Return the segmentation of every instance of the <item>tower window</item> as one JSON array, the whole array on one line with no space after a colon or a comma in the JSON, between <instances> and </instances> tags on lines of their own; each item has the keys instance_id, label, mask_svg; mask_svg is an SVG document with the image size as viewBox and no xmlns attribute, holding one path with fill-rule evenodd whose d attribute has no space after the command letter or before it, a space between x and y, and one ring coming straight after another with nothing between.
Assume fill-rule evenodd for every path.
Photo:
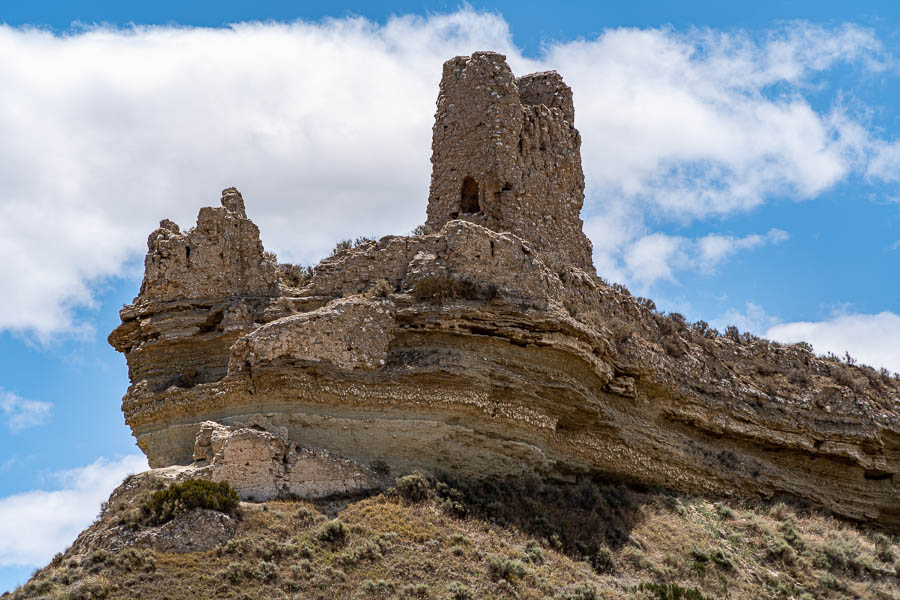
<instances>
[{"instance_id":1,"label":"tower window","mask_svg":"<svg viewBox=\"0 0 900 600\"><path fill-rule=\"evenodd\" d=\"M468 176L463 179L460 198L460 212L472 214L480 212L479 195L479 187L477 181Z\"/></svg>"}]
</instances>

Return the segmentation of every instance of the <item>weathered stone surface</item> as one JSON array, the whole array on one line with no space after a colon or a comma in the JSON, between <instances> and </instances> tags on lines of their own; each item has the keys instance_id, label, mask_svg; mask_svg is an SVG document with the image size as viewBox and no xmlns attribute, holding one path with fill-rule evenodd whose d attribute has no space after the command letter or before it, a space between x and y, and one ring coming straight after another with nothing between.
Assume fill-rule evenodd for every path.
<instances>
[{"instance_id":1,"label":"weathered stone surface","mask_svg":"<svg viewBox=\"0 0 900 600\"><path fill-rule=\"evenodd\" d=\"M258 228L247 218L242 197L235 188L228 188L222 192L221 208L206 207L200 211L196 227L182 234L176 224L167 219L161 221L159 229L150 234L141 297L146 300L163 301L187 298L218 298L229 295L248 296L269 296L276 279L276 265L273 256L266 254L260 241Z\"/></svg>"},{"instance_id":2,"label":"weathered stone surface","mask_svg":"<svg viewBox=\"0 0 900 600\"><path fill-rule=\"evenodd\" d=\"M214 422L202 423L195 442L193 468L185 471L180 477L206 478L215 481L228 481L243 499L261 501L287 497L298 497L306 499L316 499L357 494L378 489L385 484L372 469L335 456L322 449L302 448L287 439L287 429L274 427L265 419L258 420L250 427L227 427ZM260 421L278 433L263 430Z\"/></svg>"},{"instance_id":3,"label":"weathered stone surface","mask_svg":"<svg viewBox=\"0 0 900 600\"><path fill-rule=\"evenodd\" d=\"M160 469L154 469L130 476L113 491L108 501L104 504L102 516L79 535L69 550L75 554L84 556L96 550L104 550L114 553L118 553L131 546L150 548L158 551L179 553L208 551L219 546L234 536L237 524L234 517L217 511L197 509L177 514L172 520L157 526L146 524L136 525L142 514L141 504L153 491L167 484L195 477L196 468L188 466L173 466Z\"/></svg>"},{"instance_id":4,"label":"weathered stone surface","mask_svg":"<svg viewBox=\"0 0 900 600\"><path fill-rule=\"evenodd\" d=\"M137 546L149 547L160 552L185 553L192 552L204 552L215 548L234 537L236 526L234 518L220 512L203 509L196 509L178 515L170 521L157 527L152 527L142 531L136 535L132 543Z\"/></svg>"},{"instance_id":5,"label":"weathered stone surface","mask_svg":"<svg viewBox=\"0 0 900 600\"><path fill-rule=\"evenodd\" d=\"M244 366L256 362L270 362L276 360L312 361L330 364L343 369L374 369L384 365L388 355L388 348L396 328L392 304L387 301L378 301L357 297L339 299L311 312L285 317L264 325L239 340L232 346L230 370L236 372Z\"/></svg>"},{"instance_id":6,"label":"weathered stone surface","mask_svg":"<svg viewBox=\"0 0 900 600\"><path fill-rule=\"evenodd\" d=\"M477 52L470 56L458 57L445 62L433 132L432 171L427 224L434 232L453 218L481 224L495 231L510 232L533 243L551 265L574 265L592 272L591 243L583 233L580 213L584 198L584 179L580 157L581 138L574 126L574 109L571 90L556 72L535 73L516 79L500 53Z\"/></svg>"},{"instance_id":7,"label":"weathered stone surface","mask_svg":"<svg viewBox=\"0 0 900 600\"><path fill-rule=\"evenodd\" d=\"M584 190L570 90L555 73L514 78L499 54L480 53L447 61L438 102L427 235L388 237L340 252L319 264L308 279L288 281L266 256L234 193L226 191L223 208L201 210L201 221L218 223L214 237L205 224L183 235L166 223L150 246L145 284L109 341L127 357L132 384L122 402L127 421L153 467L195 464L189 469L237 483L245 496L295 493L308 496L368 485L366 465L384 463L394 475L416 468L475 476L540 476L566 478L593 472L713 496L795 496L849 517L900 529L900 389L897 381L870 370L817 358L804 346L784 346L760 339L723 337L657 313L619 286L610 286L594 275L579 215ZM200 267L184 260L188 245L219 258ZM465 176L478 180L477 198L465 186ZM478 201L477 212L462 211L459 203Z\"/></svg>"}]
</instances>

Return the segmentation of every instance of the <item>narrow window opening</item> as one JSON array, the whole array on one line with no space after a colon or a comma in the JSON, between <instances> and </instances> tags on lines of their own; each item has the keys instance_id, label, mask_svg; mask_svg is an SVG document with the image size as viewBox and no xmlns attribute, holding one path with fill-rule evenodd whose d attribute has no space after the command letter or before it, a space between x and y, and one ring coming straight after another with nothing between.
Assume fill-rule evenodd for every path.
<instances>
[{"instance_id":1,"label":"narrow window opening","mask_svg":"<svg viewBox=\"0 0 900 600\"><path fill-rule=\"evenodd\" d=\"M477 182L473 178L466 176L463 181L460 198L460 212L472 214L480 212L479 197L479 187Z\"/></svg>"},{"instance_id":2,"label":"narrow window opening","mask_svg":"<svg viewBox=\"0 0 900 600\"><path fill-rule=\"evenodd\" d=\"M188 246L185 247L186 259L188 259L189 261L191 253L191 248Z\"/></svg>"}]
</instances>

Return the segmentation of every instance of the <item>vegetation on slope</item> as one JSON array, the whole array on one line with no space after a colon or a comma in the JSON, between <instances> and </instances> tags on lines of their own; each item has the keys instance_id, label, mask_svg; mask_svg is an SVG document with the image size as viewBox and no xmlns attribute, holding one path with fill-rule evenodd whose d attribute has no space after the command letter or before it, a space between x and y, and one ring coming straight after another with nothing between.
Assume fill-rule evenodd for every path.
<instances>
[{"instance_id":1,"label":"vegetation on slope","mask_svg":"<svg viewBox=\"0 0 900 600\"><path fill-rule=\"evenodd\" d=\"M194 509L201 508L213 510L229 514L234 513L240 502L237 492L226 482L215 482L194 479L172 484L161 490L154 492L142 505L142 511L149 522L155 525L163 524L170 521L178 515Z\"/></svg>"},{"instance_id":2,"label":"vegetation on slope","mask_svg":"<svg viewBox=\"0 0 900 600\"><path fill-rule=\"evenodd\" d=\"M333 517L306 501L279 501L262 504L241 503L235 537L211 551L176 554L130 546L115 551L106 548L116 531L147 527L141 514L159 484L150 480L114 497L96 524L24 586L2 599L187 598L277 599L424 598L457 600L495 598L582 600L624 598L651 600L718 598L897 598L900 594L900 547L895 539L879 532L866 532L822 514L779 503L754 506L722 503L587 481L569 485L549 485L536 482L433 482L414 474L400 479L394 491L348 503Z\"/></svg>"}]
</instances>

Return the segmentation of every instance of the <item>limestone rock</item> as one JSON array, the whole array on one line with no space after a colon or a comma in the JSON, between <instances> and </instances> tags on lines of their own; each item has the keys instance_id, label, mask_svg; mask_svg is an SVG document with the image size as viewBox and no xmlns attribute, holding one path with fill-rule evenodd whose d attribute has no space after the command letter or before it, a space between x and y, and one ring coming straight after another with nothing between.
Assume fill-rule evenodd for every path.
<instances>
[{"instance_id":1,"label":"limestone rock","mask_svg":"<svg viewBox=\"0 0 900 600\"><path fill-rule=\"evenodd\" d=\"M208 478L214 481L228 481L243 499L261 501L290 497L316 499L357 494L378 489L385 484L372 470L348 460L339 458L321 449L302 448L286 439L286 431L282 427L281 435L260 429L258 423L251 427L228 427L209 421L202 424L196 438L194 456L196 469L184 471L182 477Z\"/></svg>"},{"instance_id":2,"label":"limestone rock","mask_svg":"<svg viewBox=\"0 0 900 600\"><path fill-rule=\"evenodd\" d=\"M234 187L222 191L221 208L208 207L201 210L196 227L182 234L178 226L168 219L161 221L159 229L150 234L141 295L143 299L161 301L187 298L216 298L229 294L244 296L267 296L276 280L276 267L273 257L266 255L260 241L258 228L247 218L242 197Z\"/></svg>"},{"instance_id":3,"label":"limestone rock","mask_svg":"<svg viewBox=\"0 0 900 600\"><path fill-rule=\"evenodd\" d=\"M195 552L204 552L216 548L234 536L236 525L234 518L220 512L204 509L195 509L178 515L168 522L157 527L151 527L140 532L133 540L132 545L149 547L160 552L182 553Z\"/></svg>"},{"instance_id":4,"label":"limestone rock","mask_svg":"<svg viewBox=\"0 0 900 600\"><path fill-rule=\"evenodd\" d=\"M233 482L243 496L261 499L290 494L313 497L360 491L383 484L382 473L397 475L417 469L476 477L538 476L565 479L597 473L696 494L747 497L792 496L848 517L900 529L900 383L873 370L818 358L804 345L786 346L753 337L730 338L654 311L651 304L595 276L580 218L584 186L571 91L554 72L515 78L500 54L477 53L446 62L435 121L427 235L391 236L343 250L322 261L309 277L288 279L264 251L237 190L225 190L221 208L201 209L197 227L184 233L168 220L151 236L144 283L135 302L121 311L122 323L110 336L110 343L126 355L132 384L122 402L125 418L151 465Z\"/></svg>"},{"instance_id":5,"label":"limestone rock","mask_svg":"<svg viewBox=\"0 0 900 600\"><path fill-rule=\"evenodd\" d=\"M391 302L369 300L365 298L351 297L336 300L314 311L285 317L263 326L238 340L232 348L230 370L236 372L252 362L271 362L277 360L310 361L328 363L344 369L374 369L384 365L388 355L388 348L396 328Z\"/></svg>"},{"instance_id":6,"label":"limestone rock","mask_svg":"<svg viewBox=\"0 0 900 600\"><path fill-rule=\"evenodd\" d=\"M141 516L141 504L154 491L167 484L195 477L196 468L188 466L174 466L161 469L154 469L130 476L114 490L104 507L100 518L78 536L70 549L74 554L84 556L98 549L116 553L133 546L150 548L162 552L186 553L207 551L219 546L234 536L237 525L234 517L217 511L197 509L177 514L172 520L157 526L145 524L137 526L136 521Z\"/></svg>"}]
</instances>

